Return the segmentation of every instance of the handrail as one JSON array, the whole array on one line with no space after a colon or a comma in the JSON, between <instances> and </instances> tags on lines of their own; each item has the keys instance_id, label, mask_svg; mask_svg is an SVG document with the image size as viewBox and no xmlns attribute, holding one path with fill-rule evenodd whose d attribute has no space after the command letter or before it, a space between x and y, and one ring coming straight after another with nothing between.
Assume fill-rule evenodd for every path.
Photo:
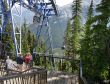
<instances>
[{"instance_id":1,"label":"handrail","mask_svg":"<svg viewBox=\"0 0 110 84\"><path fill-rule=\"evenodd\" d=\"M13 72L16 74L22 73L20 74L22 74L34 72L38 73L42 72L46 72L48 70L39 68L31 67L33 68L26 69L28 70L20 71L10 69L6 69L8 70L6 71Z\"/></svg>"},{"instance_id":2,"label":"handrail","mask_svg":"<svg viewBox=\"0 0 110 84\"><path fill-rule=\"evenodd\" d=\"M18 74L14 74L1 77L0 78L0 84L47 84L47 70L44 69L32 68L30 69L29 69L25 71ZM28 70L32 70L29 72L28 71ZM29 73L25 73L26 72L27 72Z\"/></svg>"}]
</instances>

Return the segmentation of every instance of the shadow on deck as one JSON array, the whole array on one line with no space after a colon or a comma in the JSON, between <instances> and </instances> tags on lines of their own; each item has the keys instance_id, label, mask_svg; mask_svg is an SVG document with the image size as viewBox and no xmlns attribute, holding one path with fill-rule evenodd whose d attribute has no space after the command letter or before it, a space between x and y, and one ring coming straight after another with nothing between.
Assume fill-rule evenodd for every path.
<instances>
[{"instance_id":1,"label":"shadow on deck","mask_svg":"<svg viewBox=\"0 0 110 84\"><path fill-rule=\"evenodd\" d=\"M48 80L47 78L48 84L79 84L78 80L78 76L79 75L70 73L58 71L48 71L48 77L47 75Z\"/></svg>"}]
</instances>

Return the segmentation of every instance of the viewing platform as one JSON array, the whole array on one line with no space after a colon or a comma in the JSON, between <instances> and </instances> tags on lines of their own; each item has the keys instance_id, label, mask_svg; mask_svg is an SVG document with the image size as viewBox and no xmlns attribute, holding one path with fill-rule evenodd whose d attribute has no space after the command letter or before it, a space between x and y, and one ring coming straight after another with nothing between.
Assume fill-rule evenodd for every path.
<instances>
[{"instance_id":1,"label":"viewing platform","mask_svg":"<svg viewBox=\"0 0 110 84\"><path fill-rule=\"evenodd\" d=\"M5 67L5 63L2 61L0 61L0 67L1 65L0 70L0 84L79 84L78 81L78 76L77 74L73 74L64 72L51 70L52 71L47 71L46 69L38 68L34 68L34 67L21 72L22 71L7 69Z\"/></svg>"}]
</instances>

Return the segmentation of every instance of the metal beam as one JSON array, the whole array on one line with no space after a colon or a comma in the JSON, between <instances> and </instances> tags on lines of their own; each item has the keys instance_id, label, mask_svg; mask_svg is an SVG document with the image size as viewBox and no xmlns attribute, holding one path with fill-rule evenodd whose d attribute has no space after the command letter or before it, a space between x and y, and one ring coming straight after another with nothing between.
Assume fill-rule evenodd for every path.
<instances>
[{"instance_id":1,"label":"metal beam","mask_svg":"<svg viewBox=\"0 0 110 84\"><path fill-rule=\"evenodd\" d=\"M58 15L55 3L53 0L50 0L54 9L55 14Z\"/></svg>"}]
</instances>

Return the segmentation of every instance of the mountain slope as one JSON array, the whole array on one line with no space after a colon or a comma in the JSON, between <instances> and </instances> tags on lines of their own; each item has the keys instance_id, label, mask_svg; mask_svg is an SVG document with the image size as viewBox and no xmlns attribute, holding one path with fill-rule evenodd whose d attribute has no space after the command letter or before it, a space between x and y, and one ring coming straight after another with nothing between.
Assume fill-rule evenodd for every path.
<instances>
[{"instance_id":1,"label":"mountain slope","mask_svg":"<svg viewBox=\"0 0 110 84\"><path fill-rule=\"evenodd\" d=\"M58 7L58 16L56 16L49 18L49 22L51 29L52 40L53 38L52 42L53 40L53 47L56 48L62 47L63 43L63 39L65 30L67 26L67 22L70 17L71 19L72 14L71 16L72 13L71 8L72 3L69 4L62 7ZM37 25L33 24L32 20L34 15L33 13L29 11L24 8L23 7L23 11L22 18L23 16L22 20L23 19L25 18L28 24L30 24L29 26L30 30L34 33L36 33L36 26ZM84 22L85 23L87 15L87 11L90 4L91 0L83 0L82 5L82 14L83 18L82 16L83 21L81 21L83 26ZM94 0L94 6L100 2L100 0ZM19 23L19 18L17 18L16 19Z\"/></svg>"}]
</instances>

